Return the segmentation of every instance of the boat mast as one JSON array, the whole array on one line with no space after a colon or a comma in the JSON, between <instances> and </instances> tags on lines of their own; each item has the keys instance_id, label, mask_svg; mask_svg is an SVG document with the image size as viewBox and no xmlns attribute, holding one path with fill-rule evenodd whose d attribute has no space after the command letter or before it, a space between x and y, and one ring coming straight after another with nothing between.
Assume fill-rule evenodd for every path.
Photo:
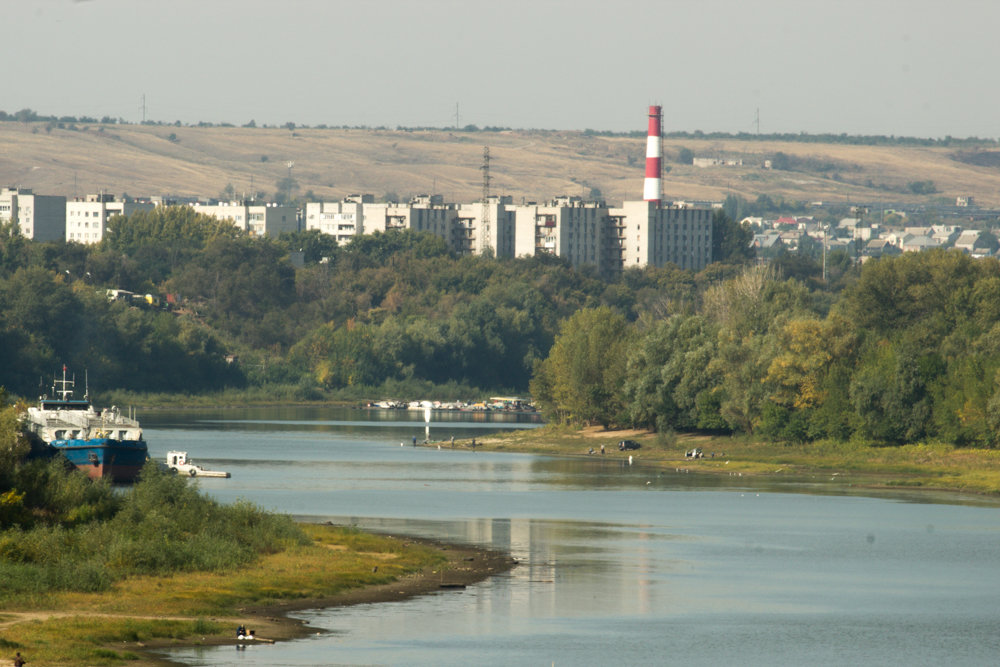
<instances>
[{"instance_id":1,"label":"boat mast","mask_svg":"<svg viewBox=\"0 0 1000 667\"><path fill-rule=\"evenodd\" d=\"M54 379L53 388L53 394L65 402L73 393L73 388L75 385L75 375L73 380L66 380L66 367L64 363L62 370L62 380Z\"/></svg>"}]
</instances>

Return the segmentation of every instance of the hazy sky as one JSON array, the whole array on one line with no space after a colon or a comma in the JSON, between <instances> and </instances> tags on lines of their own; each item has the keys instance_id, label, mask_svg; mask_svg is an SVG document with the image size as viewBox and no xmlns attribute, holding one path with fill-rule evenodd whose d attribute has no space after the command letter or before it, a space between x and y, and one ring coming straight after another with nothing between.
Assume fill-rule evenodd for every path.
<instances>
[{"instance_id":1,"label":"hazy sky","mask_svg":"<svg viewBox=\"0 0 1000 667\"><path fill-rule=\"evenodd\" d=\"M1000 60L1000 3L995 0L753 0L566 1L544 0L351 0L6 0L0 12L0 61L6 66L0 109L10 112L27 107L45 114L141 119L140 100L145 94L147 119L167 121L329 125L448 126L459 123L520 128L645 130L647 104L663 104L665 131L755 131L758 108L760 132L822 132L933 137L1000 137L1000 88L992 73Z\"/></svg>"}]
</instances>

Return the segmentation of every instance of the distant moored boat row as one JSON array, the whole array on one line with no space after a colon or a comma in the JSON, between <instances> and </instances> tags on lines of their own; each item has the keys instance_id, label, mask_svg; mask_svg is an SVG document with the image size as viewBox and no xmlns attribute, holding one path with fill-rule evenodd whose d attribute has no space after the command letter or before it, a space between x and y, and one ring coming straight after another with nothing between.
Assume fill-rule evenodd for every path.
<instances>
[{"instance_id":1,"label":"distant moored boat row","mask_svg":"<svg viewBox=\"0 0 1000 667\"><path fill-rule=\"evenodd\" d=\"M383 400L367 403L364 407L374 409L391 409L420 411L428 409L443 411L497 411L520 412L535 412L535 407L529 400L516 397L491 397L488 401L470 402L457 401L453 402L429 401L407 401Z\"/></svg>"}]
</instances>

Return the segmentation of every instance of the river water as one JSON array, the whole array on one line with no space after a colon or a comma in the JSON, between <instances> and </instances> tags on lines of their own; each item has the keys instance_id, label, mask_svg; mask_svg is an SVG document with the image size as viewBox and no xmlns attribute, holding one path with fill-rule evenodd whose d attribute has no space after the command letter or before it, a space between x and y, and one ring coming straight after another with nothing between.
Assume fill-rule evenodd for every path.
<instances>
[{"instance_id":1,"label":"river water","mask_svg":"<svg viewBox=\"0 0 1000 667\"><path fill-rule=\"evenodd\" d=\"M162 457L171 449L185 450L205 467L231 471L232 479L200 479L201 489L224 502L241 499L306 520L347 523L378 531L418 535L505 549L521 562L514 570L472 587L398 602L300 613L318 632L311 638L271 646L191 648L169 652L171 659L190 665L724 665L996 665L1000 650L1000 508L950 495L861 495L838 478L782 480L695 475L643 466L640 452L631 466L618 454L566 459L450 448L451 435L459 444L502 428L534 426L522 420L434 413L429 438L443 441L441 449L410 446L427 433L422 413L324 408L273 408L220 412L155 412L142 417L152 456Z\"/></svg>"}]
</instances>

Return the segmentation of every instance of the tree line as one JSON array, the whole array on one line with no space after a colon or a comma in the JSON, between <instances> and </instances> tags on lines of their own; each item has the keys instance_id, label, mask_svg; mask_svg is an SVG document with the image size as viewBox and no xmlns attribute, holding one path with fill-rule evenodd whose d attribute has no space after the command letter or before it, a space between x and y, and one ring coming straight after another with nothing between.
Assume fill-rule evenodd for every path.
<instances>
[{"instance_id":1,"label":"tree line","mask_svg":"<svg viewBox=\"0 0 1000 667\"><path fill-rule=\"evenodd\" d=\"M810 133L806 132L782 133L736 132L695 130L666 132L663 136L668 139L699 139L836 144L875 146L937 146L974 147L980 145L994 145L998 143L997 138L959 137L946 136L936 138L889 135L858 135L843 133ZM14 112L0 111L0 122L46 122L52 124L135 124L164 126L209 128L214 127L236 127L234 123L200 121L196 123L183 123L179 121L167 121L145 120L140 123L133 123L123 118L62 115L45 115L29 108L24 108ZM426 131L442 131L467 133L517 131L540 132L566 132L555 128L514 128L503 126L479 126L474 123L461 126L396 126L395 131L403 132ZM263 129L326 129L391 130L386 126L316 124L312 126L289 121L278 125L260 124ZM587 128L581 133L585 136L597 136L645 138L646 130L615 131ZM239 127L253 129L258 127L256 121L252 119Z\"/></svg>"},{"instance_id":2,"label":"tree line","mask_svg":"<svg viewBox=\"0 0 1000 667\"><path fill-rule=\"evenodd\" d=\"M971 258L955 250L937 250L872 261L853 273L840 292L811 289L805 282L784 278L769 267L754 266L705 290L695 307L661 318L645 313L632 323L610 308L585 308L563 322L549 356L540 364L530 387L551 418L568 422L654 428L658 431L707 431L748 434L767 439L798 443L818 440L859 441L889 445L934 440L962 446L996 447L1000 441L1000 260Z\"/></svg>"},{"instance_id":3,"label":"tree line","mask_svg":"<svg viewBox=\"0 0 1000 667\"><path fill-rule=\"evenodd\" d=\"M0 385L29 398L63 363L88 372L92 386L136 391L202 393L231 388L288 388L294 398L416 393L442 387L453 396L476 390L531 392L551 420L683 431L742 433L792 442L853 439L890 444L935 439L962 445L996 446L1000 421L1000 262L941 250L873 260L860 267L829 257L827 282L815 257L780 255L766 267L755 264L747 230L719 210L714 219L713 263L698 273L669 266L631 269L610 277L551 256L511 259L454 255L438 236L408 231L359 236L343 248L317 230L257 239L186 207L168 207L112 219L99 245L29 242L7 225L0 232ZM109 287L172 297L172 309L139 308L106 299Z\"/></svg>"},{"instance_id":4,"label":"tree line","mask_svg":"<svg viewBox=\"0 0 1000 667\"><path fill-rule=\"evenodd\" d=\"M535 364L548 354L560 322L581 308L607 305L633 319L661 297L661 288L690 295L702 278L674 269L631 271L613 280L600 276L591 266L575 269L559 258L548 256L510 260L452 254L441 238L418 232L392 232L358 237L344 247L317 231L287 234L277 239L252 237L188 207L168 207L110 219L104 239L96 245L30 242L8 224L0 232L0 384L22 396L34 398L63 363L88 374L93 387L148 392L201 393L233 388L290 386L294 398L368 394L446 386L454 393L483 389L526 392ZM747 253L747 231L720 217L717 252ZM106 298L108 288L171 298L171 310L138 307ZM740 238L725 243L727 232Z\"/></svg>"}]
</instances>

